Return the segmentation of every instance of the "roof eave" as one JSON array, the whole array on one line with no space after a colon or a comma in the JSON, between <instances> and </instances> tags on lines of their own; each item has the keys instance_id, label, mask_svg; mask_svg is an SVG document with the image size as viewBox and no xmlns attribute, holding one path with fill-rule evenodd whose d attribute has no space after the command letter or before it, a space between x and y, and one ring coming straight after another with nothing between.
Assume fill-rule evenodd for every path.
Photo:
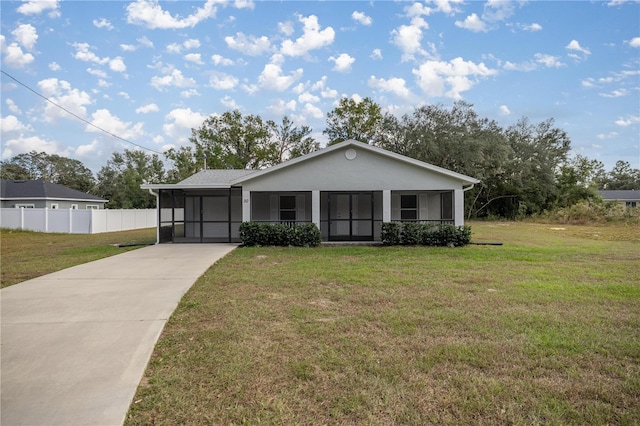
<instances>
[{"instance_id":1,"label":"roof eave","mask_svg":"<svg viewBox=\"0 0 640 426\"><path fill-rule=\"evenodd\" d=\"M150 189L154 190L169 189L229 189L233 185L227 184L181 184L145 184L141 185L141 189Z\"/></svg>"}]
</instances>

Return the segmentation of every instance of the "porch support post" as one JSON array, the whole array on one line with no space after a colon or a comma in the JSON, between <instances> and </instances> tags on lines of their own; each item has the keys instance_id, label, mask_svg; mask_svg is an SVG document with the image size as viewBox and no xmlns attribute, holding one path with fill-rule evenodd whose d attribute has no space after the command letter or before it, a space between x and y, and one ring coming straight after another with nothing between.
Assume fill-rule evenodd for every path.
<instances>
[{"instance_id":1,"label":"porch support post","mask_svg":"<svg viewBox=\"0 0 640 426\"><path fill-rule=\"evenodd\" d=\"M242 220L243 222L247 222L251 221L251 192L243 189L242 192Z\"/></svg>"},{"instance_id":2,"label":"porch support post","mask_svg":"<svg viewBox=\"0 0 640 426\"><path fill-rule=\"evenodd\" d=\"M454 214L454 222L455 226L464 226L464 193L462 189L454 189L454 204L453 208Z\"/></svg>"},{"instance_id":3,"label":"porch support post","mask_svg":"<svg viewBox=\"0 0 640 426\"><path fill-rule=\"evenodd\" d=\"M312 221L320 230L320 219L321 215L320 208L320 190L313 190L311 195L312 197L311 201L312 215Z\"/></svg>"},{"instance_id":4,"label":"porch support post","mask_svg":"<svg viewBox=\"0 0 640 426\"><path fill-rule=\"evenodd\" d=\"M391 220L391 190L383 190L382 193L382 217L383 223L386 222L390 222Z\"/></svg>"}]
</instances>

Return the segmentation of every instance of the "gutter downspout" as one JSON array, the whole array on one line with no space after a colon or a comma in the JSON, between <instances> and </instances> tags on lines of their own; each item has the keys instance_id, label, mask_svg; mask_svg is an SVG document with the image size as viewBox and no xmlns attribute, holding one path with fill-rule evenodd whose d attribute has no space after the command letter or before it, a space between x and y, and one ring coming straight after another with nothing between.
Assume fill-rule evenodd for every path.
<instances>
[{"instance_id":1,"label":"gutter downspout","mask_svg":"<svg viewBox=\"0 0 640 426\"><path fill-rule=\"evenodd\" d=\"M469 187L465 188L463 188L463 192L465 192L474 188L475 184L471 184Z\"/></svg>"},{"instance_id":2,"label":"gutter downspout","mask_svg":"<svg viewBox=\"0 0 640 426\"><path fill-rule=\"evenodd\" d=\"M154 192L151 188L148 188L148 192L156 197L157 220L156 233L156 245L159 244L160 228L160 214L159 197L159 193Z\"/></svg>"}]
</instances>

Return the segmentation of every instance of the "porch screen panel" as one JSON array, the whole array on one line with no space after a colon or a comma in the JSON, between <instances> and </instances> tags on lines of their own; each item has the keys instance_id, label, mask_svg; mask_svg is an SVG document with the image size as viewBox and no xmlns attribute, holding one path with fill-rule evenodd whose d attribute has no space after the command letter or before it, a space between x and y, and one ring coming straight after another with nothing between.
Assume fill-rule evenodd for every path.
<instances>
[{"instance_id":1,"label":"porch screen panel","mask_svg":"<svg viewBox=\"0 0 640 426\"><path fill-rule=\"evenodd\" d=\"M356 237L369 237L373 235L372 194L354 194L352 197L352 235Z\"/></svg>"},{"instance_id":2,"label":"porch screen panel","mask_svg":"<svg viewBox=\"0 0 640 426\"><path fill-rule=\"evenodd\" d=\"M442 192L441 195L441 212L442 210L441 218L444 220L453 220L453 196L452 192Z\"/></svg>"}]
</instances>

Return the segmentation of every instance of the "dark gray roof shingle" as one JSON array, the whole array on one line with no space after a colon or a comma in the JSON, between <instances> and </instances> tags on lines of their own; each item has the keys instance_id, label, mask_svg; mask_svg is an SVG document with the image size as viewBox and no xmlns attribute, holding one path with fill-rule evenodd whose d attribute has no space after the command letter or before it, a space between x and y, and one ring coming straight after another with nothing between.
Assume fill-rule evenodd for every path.
<instances>
[{"instance_id":1,"label":"dark gray roof shingle","mask_svg":"<svg viewBox=\"0 0 640 426\"><path fill-rule=\"evenodd\" d=\"M178 183L181 184L197 184L201 185L210 184L220 184L229 185L234 180L256 172L258 170L234 169L213 169L209 170L203 170Z\"/></svg>"},{"instance_id":2,"label":"dark gray roof shingle","mask_svg":"<svg viewBox=\"0 0 640 426\"><path fill-rule=\"evenodd\" d=\"M599 193L604 200L630 201L635 201L640 200L640 191L632 190L600 190Z\"/></svg>"},{"instance_id":3,"label":"dark gray roof shingle","mask_svg":"<svg viewBox=\"0 0 640 426\"><path fill-rule=\"evenodd\" d=\"M9 180L1 180L0 191L0 197L4 199L70 199L77 200L106 201L101 198L58 184L37 180L23 180L19 181Z\"/></svg>"}]
</instances>

